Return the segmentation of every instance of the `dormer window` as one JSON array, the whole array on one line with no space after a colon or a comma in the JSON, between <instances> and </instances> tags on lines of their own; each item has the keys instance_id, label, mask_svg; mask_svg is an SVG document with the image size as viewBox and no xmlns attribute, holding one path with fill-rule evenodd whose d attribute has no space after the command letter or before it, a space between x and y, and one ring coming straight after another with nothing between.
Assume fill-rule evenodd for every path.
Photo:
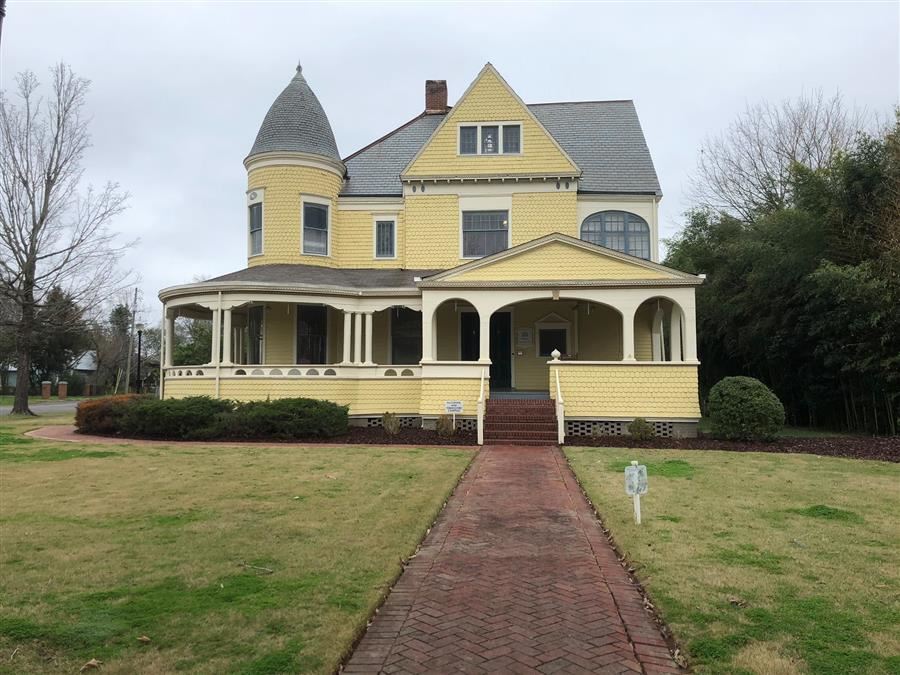
<instances>
[{"instance_id":1,"label":"dormer window","mask_svg":"<svg viewBox=\"0 0 900 675\"><path fill-rule=\"evenodd\" d=\"M476 125L465 125L459 127L459 155L482 155L521 154L521 123L491 123Z\"/></svg>"}]
</instances>

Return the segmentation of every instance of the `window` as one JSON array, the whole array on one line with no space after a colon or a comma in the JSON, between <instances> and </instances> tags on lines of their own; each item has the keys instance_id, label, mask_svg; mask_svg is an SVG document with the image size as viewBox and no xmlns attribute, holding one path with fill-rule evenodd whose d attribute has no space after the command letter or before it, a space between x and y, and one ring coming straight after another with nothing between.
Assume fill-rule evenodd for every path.
<instances>
[{"instance_id":1,"label":"window","mask_svg":"<svg viewBox=\"0 0 900 675\"><path fill-rule=\"evenodd\" d=\"M391 364L408 365L418 364L422 357L422 313L405 307L397 307L390 310L391 324Z\"/></svg>"},{"instance_id":2,"label":"window","mask_svg":"<svg viewBox=\"0 0 900 675\"><path fill-rule=\"evenodd\" d=\"M460 154L477 154L478 142L478 127L474 126L460 127Z\"/></svg>"},{"instance_id":3,"label":"window","mask_svg":"<svg viewBox=\"0 0 900 675\"><path fill-rule=\"evenodd\" d=\"M303 241L302 245L304 254L319 255L328 255L328 206L316 203L303 202Z\"/></svg>"},{"instance_id":4,"label":"window","mask_svg":"<svg viewBox=\"0 0 900 675\"><path fill-rule=\"evenodd\" d=\"M491 124L459 126L459 155L487 155L510 154L521 154L521 123L489 123Z\"/></svg>"},{"instance_id":5,"label":"window","mask_svg":"<svg viewBox=\"0 0 900 675\"><path fill-rule=\"evenodd\" d=\"M462 216L462 255L466 258L473 258L486 256L508 248L509 224L507 211L463 211Z\"/></svg>"},{"instance_id":6,"label":"window","mask_svg":"<svg viewBox=\"0 0 900 675\"><path fill-rule=\"evenodd\" d=\"M567 338L568 336L566 328L542 328L538 330L539 356L550 356L554 350L557 350L563 355L567 354Z\"/></svg>"},{"instance_id":7,"label":"window","mask_svg":"<svg viewBox=\"0 0 900 675\"><path fill-rule=\"evenodd\" d=\"M320 305L297 305L297 364L326 364L327 326L327 307Z\"/></svg>"},{"instance_id":8,"label":"window","mask_svg":"<svg viewBox=\"0 0 900 675\"><path fill-rule=\"evenodd\" d=\"M581 239L634 256L650 260L650 232L648 224L643 218L631 213L620 211L606 211L593 214L584 220L581 229Z\"/></svg>"},{"instance_id":9,"label":"window","mask_svg":"<svg viewBox=\"0 0 900 675\"><path fill-rule=\"evenodd\" d=\"M394 220L377 220L375 223L375 258L396 258L395 245L395 230L396 226Z\"/></svg>"},{"instance_id":10,"label":"window","mask_svg":"<svg viewBox=\"0 0 900 675\"><path fill-rule=\"evenodd\" d=\"M503 125L503 154L516 154L520 153L520 125Z\"/></svg>"},{"instance_id":11,"label":"window","mask_svg":"<svg viewBox=\"0 0 900 675\"><path fill-rule=\"evenodd\" d=\"M262 253L262 203L254 203L249 206L249 225L250 247L250 255L258 255Z\"/></svg>"}]
</instances>

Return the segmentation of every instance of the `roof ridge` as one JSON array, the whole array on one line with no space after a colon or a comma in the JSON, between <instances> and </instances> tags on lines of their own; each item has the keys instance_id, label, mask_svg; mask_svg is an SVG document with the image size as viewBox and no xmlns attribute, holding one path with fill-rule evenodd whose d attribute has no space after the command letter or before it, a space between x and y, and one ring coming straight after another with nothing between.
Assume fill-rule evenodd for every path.
<instances>
[{"instance_id":1,"label":"roof ridge","mask_svg":"<svg viewBox=\"0 0 900 675\"><path fill-rule=\"evenodd\" d=\"M529 103L525 105L532 106L559 105L567 104L565 105L579 104L602 103L633 103L635 99L605 99L603 100L593 100L571 101L552 101L536 103Z\"/></svg>"}]
</instances>

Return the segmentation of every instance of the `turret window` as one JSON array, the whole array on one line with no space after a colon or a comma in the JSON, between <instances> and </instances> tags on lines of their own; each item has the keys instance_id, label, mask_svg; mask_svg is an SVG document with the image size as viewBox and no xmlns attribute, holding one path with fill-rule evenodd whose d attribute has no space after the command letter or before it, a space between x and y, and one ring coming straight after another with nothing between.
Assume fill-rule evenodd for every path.
<instances>
[{"instance_id":1,"label":"turret window","mask_svg":"<svg viewBox=\"0 0 900 675\"><path fill-rule=\"evenodd\" d=\"M490 123L488 124L459 126L459 155L481 155L522 154L521 123Z\"/></svg>"},{"instance_id":2,"label":"turret window","mask_svg":"<svg viewBox=\"0 0 900 675\"><path fill-rule=\"evenodd\" d=\"M329 208L327 204L304 201L303 206L303 219L302 228L303 232L302 243L302 254L329 256Z\"/></svg>"},{"instance_id":3,"label":"turret window","mask_svg":"<svg viewBox=\"0 0 900 675\"><path fill-rule=\"evenodd\" d=\"M262 235L262 203L254 203L249 206L249 226L250 248L250 255L260 255L262 252L262 246L263 242Z\"/></svg>"},{"instance_id":4,"label":"turret window","mask_svg":"<svg viewBox=\"0 0 900 675\"><path fill-rule=\"evenodd\" d=\"M581 239L637 257L650 260L650 227L644 219L634 214L622 211L603 211L589 216L583 221L581 229Z\"/></svg>"}]
</instances>

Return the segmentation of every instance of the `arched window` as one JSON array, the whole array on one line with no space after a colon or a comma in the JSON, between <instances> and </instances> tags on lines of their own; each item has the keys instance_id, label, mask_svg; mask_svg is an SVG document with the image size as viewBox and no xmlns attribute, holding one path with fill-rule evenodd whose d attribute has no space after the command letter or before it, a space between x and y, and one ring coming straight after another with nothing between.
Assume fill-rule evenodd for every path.
<instances>
[{"instance_id":1,"label":"arched window","mask_svg":"<svg viewBox=\"0 0 900 675\"><path fill-rule=\"evenodd\" d=\"M581 228L581 239L596 244L645 259L650 259L650 232L648 224L643 218L631 213L620 211L603 211L588 216L583 222Z\"/></svg>"}]
</instances>

